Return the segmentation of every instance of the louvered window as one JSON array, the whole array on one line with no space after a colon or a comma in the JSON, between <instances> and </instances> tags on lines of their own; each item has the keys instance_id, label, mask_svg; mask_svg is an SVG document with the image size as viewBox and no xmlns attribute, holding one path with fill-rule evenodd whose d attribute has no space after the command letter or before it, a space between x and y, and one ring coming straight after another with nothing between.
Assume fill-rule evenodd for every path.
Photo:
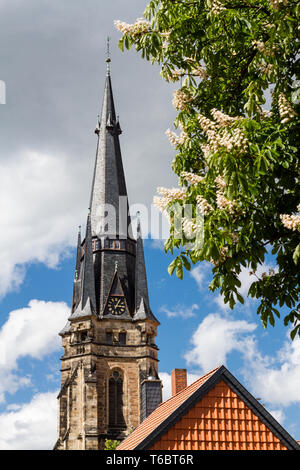
<instances>
[{"instance_id":1,"label":"louvered window","mask_svg":"<svg viewBox=\"0 0 300 470\"><path fill-rule=\"evenodd\" d=\"M113 342L113 337L112 332L106 332L106 344L112 344Z\"/></svg>"},{"instance_id":2,"label":"louvered window","mask_svg":"<svg viewBox=\"0 0 300 470\"><path fill-rule=\"evenodd\" d=\"M126 426L123 414L123 381L118 371L114 371L111 376L109 380L109 426L116 428L125 428Z\"/></svg>"},{"instance_id":3,"label":"louvered window","mask_svg":"<svg viewBox=\"0 0 300 470\"><path fill-rule=\"evenodd\" d=\"M122 345L126 345L126 332L120 332L119 335L119 344Z\"/></svg>"}]
</instances>

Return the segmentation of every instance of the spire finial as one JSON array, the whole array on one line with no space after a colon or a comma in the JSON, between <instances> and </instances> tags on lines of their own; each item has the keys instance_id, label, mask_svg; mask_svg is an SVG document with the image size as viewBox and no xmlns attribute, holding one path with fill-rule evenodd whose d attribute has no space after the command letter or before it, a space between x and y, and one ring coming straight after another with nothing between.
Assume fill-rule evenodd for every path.
<instances>
[{"instance_id":1,"label":"spire finial","mask_svg":"<svg viewBox=\"0 0 300 470\"><path fill-rule=\"evenodd\" d=\"M116 259L115 264L115 271L119 270L118 269L118 262Z\"/></svg>"},{"instance_id":2,"label":"spire finial","mask_svg":"<svg viewBox=\"0 0 300 470\"><path fill-rule=\"evenodd\" d=\"M111 62L110 55L110 38L108 35L107 40L107 56L106 60L107 64L107 75L110 75L110 68L109 63Z\"/></svg>"},{"instance_id":3,"label":"spire finial","mask_svg":"<svg viewBox=\"0 0 300 470\"><path fill-rule=\"evenodd\" d=\"M95 134L99 134L100 132L100 116L98 113L97 117L97 121L96 126L94 133L95 131Z\"/></svg>"},{"instance_id":4,"label":"spire finial","mask_svg":"<svg viewBox=\"0 0 300 470\"><path fill-rule=\"evenodd\" d=\"M136 212L137 226L137 237L140 238L141 234L141 226L140 215L140 211L138 211Z\"/></svg>"}]
</instances>

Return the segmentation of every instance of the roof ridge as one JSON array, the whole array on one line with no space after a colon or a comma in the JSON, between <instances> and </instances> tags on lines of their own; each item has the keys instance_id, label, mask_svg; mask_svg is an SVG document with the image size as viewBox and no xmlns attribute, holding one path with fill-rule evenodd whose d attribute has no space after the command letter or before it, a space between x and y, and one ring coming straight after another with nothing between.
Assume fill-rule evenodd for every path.
<instances>
[{"instance_id":1,"label":"roof ridge","mask_svg":"<svg viewBox=\"0 0 300 470\"><path fill-rule=\"evenodd\" d=\"M192 386L195 386L196 383L203 380L206 376L209 376L216 372L216 371L222 367L224 367L221 365L219 366L207 373L197 379L189 385L175 394L176 395L173 395L166 400L161 403L158 408L170 400L178 396L185 391L185 393L187 389Z\"/></svg>"}]
</instances>

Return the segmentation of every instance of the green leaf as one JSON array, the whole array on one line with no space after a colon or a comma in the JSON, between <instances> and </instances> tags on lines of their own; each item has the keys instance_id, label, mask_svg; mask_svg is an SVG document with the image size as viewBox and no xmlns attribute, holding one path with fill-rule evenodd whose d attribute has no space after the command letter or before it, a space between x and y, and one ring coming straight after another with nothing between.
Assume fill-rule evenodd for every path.
<instances>
[{"instance_id":1,"label":"green leaf","mask_svg":"<svg viewBox=\"0 0 300 470\"><path fill-rule=\"evenodd\" d=\"M172 261L168 267L168 272L171 276L172 275L177 265L177 257L176 259Z\"/></svg>"},{"instance_id":2,"label":"green leaf","mask_svg":"<svg viewBox=\"0 0 300 470\"><path fill-rule=\"evenodd\" d=\"M180 279L182 280L183 278L183 270L182 265L181 265L177 267L176 272L176 276Z\"/></svg>"},{"instance_id":3,"label":"green leaf","mask_svg":"<svg viewBox=\"0 0 300 470\"><path fill-rule=\"evenodd\" d=\"M300 325L299 325L291 331L290 336L293 341L298 331L299 336L300 334L300 328L299 330Z\"/></svg>"},{"instance_id":4,"label":"green leaf","mask_svg":"<svg viewBox=\"0 0 300 470\"><path fill-rule=\"evenodd\" d=\"M187 256L181 255L182 260L185 268L186 269L189 271L191 269L191 265L187 258L185 257Z\"/></svg>"},{"instance_id":5,"label":"green leaf","mask_svg":"<svg viewBox=\"0 0 300 470\"><path fill-rule=\"evenodd\" d=\"M295 264L298 264L298 262L300 255L300 243L299 243L296 248L293 254L293 260Z\"/></svg>"}]
</instances>

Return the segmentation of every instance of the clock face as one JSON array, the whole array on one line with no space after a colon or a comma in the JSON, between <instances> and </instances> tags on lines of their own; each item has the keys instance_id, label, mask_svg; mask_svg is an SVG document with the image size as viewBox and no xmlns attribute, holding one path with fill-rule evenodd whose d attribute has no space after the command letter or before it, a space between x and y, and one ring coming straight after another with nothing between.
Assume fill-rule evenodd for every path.
<instances>
[{"instance_id":1,"label":"clock face","mask_svg":"<svg viewBox=\"0 0 300 470\"><path fill-rule=\"evenodd\" d=\"M124 314L126 310L125 299L122 297L117 296L113 296L109 298L107 308L108 306L108 313L112 315L120 315Z\"/></svg>"}]
</instances>

